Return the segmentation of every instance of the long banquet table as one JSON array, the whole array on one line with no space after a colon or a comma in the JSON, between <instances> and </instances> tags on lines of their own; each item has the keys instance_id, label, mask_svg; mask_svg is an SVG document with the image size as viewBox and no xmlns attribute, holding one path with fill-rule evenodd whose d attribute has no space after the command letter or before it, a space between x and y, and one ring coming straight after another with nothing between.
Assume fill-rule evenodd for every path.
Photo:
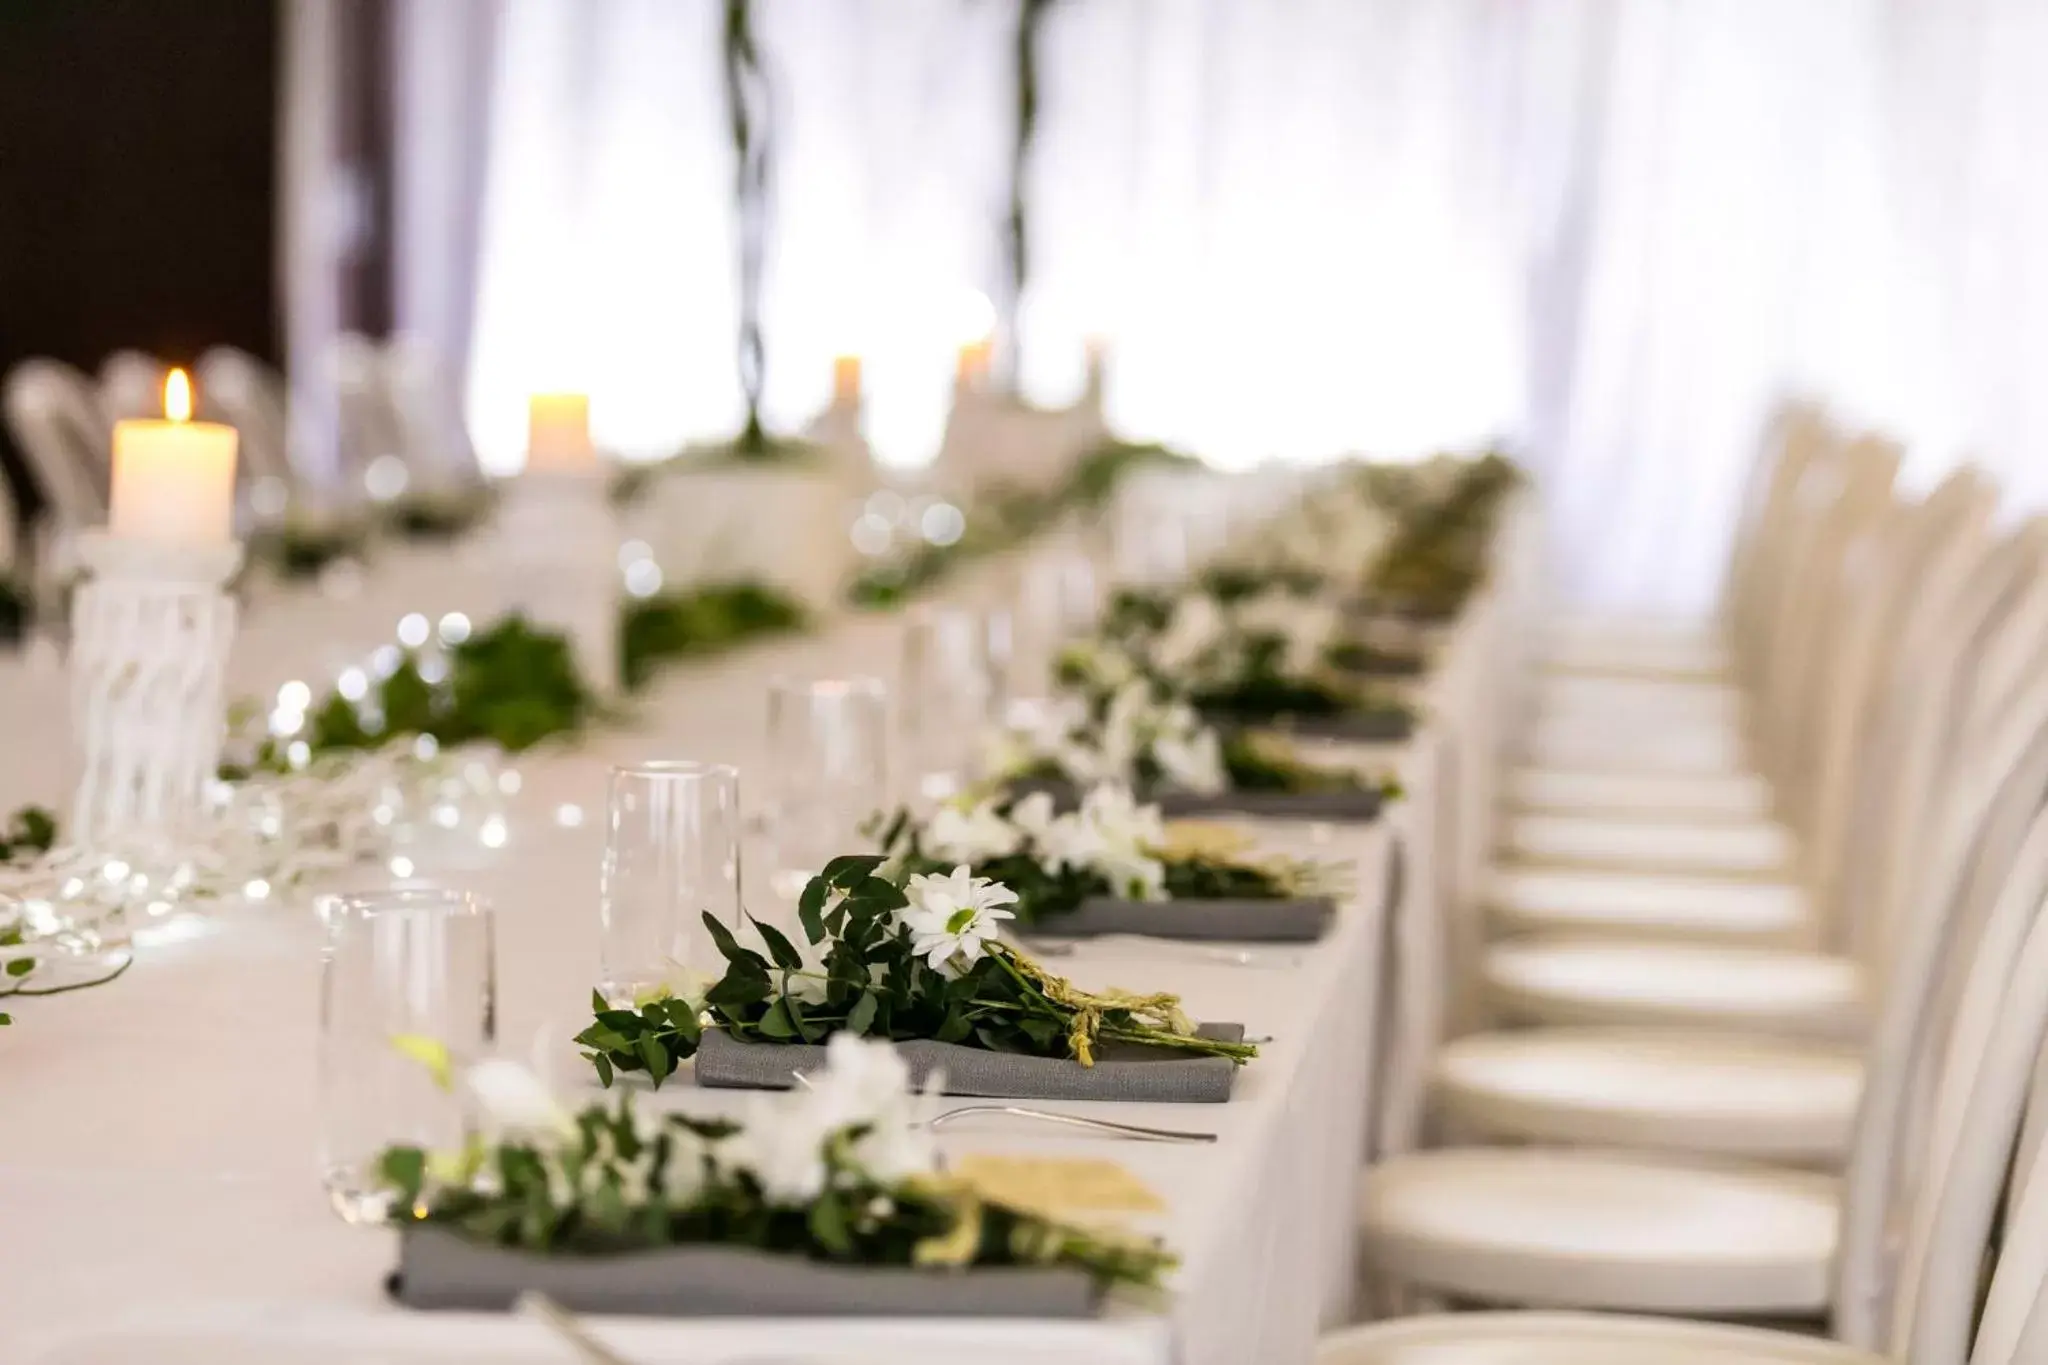
<instances>
[{"instance_id":1,"label":"long banquet table","mask_svg":"<svg viewBox=\"0 0 2048 1365\"><path fill-rule=\"evenodd\" d=\"M562 1359L534 1325L510 1318L406 1312L383 1296L394 1235L343 1225L328 1209L315 1171L318 924L303 900L224 912L181 940L152 945L120 982L63 997L15 1002L0 1054L0 1361L42 1365L226 1365L263 1360L362 1365ZM1140 1225L1163 1236L1183 1257L1163 1306L1119 1306L1095 1322L604 1321L603 1333L645 1365L750 1361L1067 1361L1282 1365L1309 1360L1318 1329L1345 1319L1352 1290L1352 1195L1369 1123L1384 932L1385 827L1290 825L1260 831L1282 847L1355 862L1357 892L1323 942L1230 955L1195 946L1123 939L1083 945L1054 964L1082 984L1177 989L1196 1018L1239 1021L1267 1043L1226 1105L1052 1105L1144 1124L1216 1131L1214 1146L1150 1145L1052 1133L1012 1122L949 1126L941 1150L1109 1157L1163 1196L1166 1213ZM599 1093L566 1037L581 1025L595 973L600 819L564 823L561 807L601 813L607 764L650 756L738 762L746 790L761 746L763 682L774 673L889 672L900 626L889 618L857 618L670 675L626 727L524 762L507 849L461 876L497 906L501 1044L516 1052L543 1035L572 1099ZM0 806L65 797L61 675L21 663L0 663ZM358 653L386 636L272 607L246 623L233 673L242 687L269 686L298 668L329 677L339 647ZM723 1113L740 1103L731 1093L692 1090L680 1077L652 1101Z\"/></svg>"}]
</instances>

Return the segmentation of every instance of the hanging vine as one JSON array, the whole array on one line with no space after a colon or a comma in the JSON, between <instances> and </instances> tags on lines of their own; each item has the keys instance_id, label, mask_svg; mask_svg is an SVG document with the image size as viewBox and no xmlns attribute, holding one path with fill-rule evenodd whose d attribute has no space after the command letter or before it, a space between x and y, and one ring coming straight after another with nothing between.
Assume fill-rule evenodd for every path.
<instances>
[{"instance_id":1,"label":"hanging vine","mask_svg":"<svg viewBox=\"0 0 2048 1365\"><path fill-rule=\"evenodd\" d=\"M1045 17L1055 0L1020 0L1014 50L1015 123L1009 182L1009 198L1003 232L1008 273L1007 324L1009 344L1004 349L1003 369L1010 389L1016 389L1019 317L1029 269L1027 179L1038 114L1039 34Z\"/></svg>"},{"instance_id":2,"label":"hanging vine","mask_svg":"<svg viewBox=\"0 0 2048 1365\"><path fill-rule=\"evenodd\" d=\"M733 448L735 456L763 458L772 450L760 417L765 378L765 350L761 322L761 291L771 214L770 196L772 87L754 30L751 0L725 0L723 34L723 71L730 130L735 156L734 196L740 269L737 347L737 369L746 405L745 425Z\"/></svg>"}]
</instances>

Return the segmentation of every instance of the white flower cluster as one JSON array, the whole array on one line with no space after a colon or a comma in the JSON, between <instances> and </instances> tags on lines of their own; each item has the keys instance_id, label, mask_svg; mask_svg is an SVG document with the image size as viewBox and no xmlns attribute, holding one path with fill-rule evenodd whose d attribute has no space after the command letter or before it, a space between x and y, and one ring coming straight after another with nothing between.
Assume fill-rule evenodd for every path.
<instances>
[{"instance_id":1,"label":"white flower cluster","mask_svg":"<svg viewBox=\"0 0 2048 1365\"><path fill-rule=\"evenodd\" d=\"M1213 794L1228 786L1219 738L1184 701L1159 702L1148 683L1134 679L1116 690L1099 725L1084 700L1071 697L1049 707L1035 725L1000 736L992 766L997 773L1014 774L1048 761L1078 786L1112 784L1137 787L1141 761L1149 758L1167 784L1183 790Z\"/></svg>"},{"instance_id":2,"label":"white flower cluster","mask_svg":"<svg viewBox=\"0 0 2048 1365\"><path fill-rule=\"evenodd\" d=\"M1291 514L1274 519L1240 548L1233 558L1247 567L1329 573L1353 579L1364 575L1379 557L1393 531L1394 521L1386 509L1363 495L1363 490L1340 485L1301 502Z\"/></svg>"},{"instance_id":3,"label":"white flower cluster","mask_svg":"<svg viewBox=\"0 0 2048 1365\"><path fill-rule=\"evenodd\" d=\"M990 800L971 807L942 807L922 833L922 848L934 857L971 863L1011 856L1028 846L1054 871L1083 870L1101 874L1119 896L1150 901L1164 897L1164 869L1155 852L1165 839L1159 807L1139 804L1125 786L1105 783L1090 790L1078 810L1057 816L1050 796L1039 792L1017 802L1005 817ZM912 900L919 899L918 883L934 879L912 878ZM963 866L953 874L957 880L967 871Z\"/></svg>"},{"instance_id":4,"label":"white flower cluster","mask_svg":"<svg viewBox=\"0 0 2048 1365\"><path fill-rule=\"evenodd\" d=\"M936 1169L935 1146L923 1121L940 1086L936 1080L921 1094L910 1091L908 1067L891 1044L841 1033L829 1041L827 1066L791 1095L753 1095L738 1132L712 1141L637 1109L633 1116L640 1151L631 1159L619 1153L606 1126L596 1128L597 1149L577 1161L568 1158L581 1139L577 1122L530 1069L509 1059L491 1059L466 1070L463 1087L496 1141L530 1145L539 1153L553 1203L568 1206L616 1178L621 1198L632 1208L658 1198L671 1205L688 1204L711 1179L751 1177L771 1203L802 1208L823 1192L835 1169L827 1154L838 1143L837 1164L887 1185ZM669 1155L655 1186L656 1147L664 1137Z\"/></svg>"},{"instance_id":5,"label":"white flower cluster","mask_svg":"<svg viewBox=\"0 0 2048 1365\"><path fill-rule=\"evenodd\" d=\"M1000 907L1017 902L1013 890L989 879L972 877L969 866L960 865L944 876L929 874L911 876L905 890L909 904L898 913L911 932L913 952L925 958L932 969L950 977L959 975L983 957L986 943L1000 936L999 921L1014 918L1014 913Z\"/></svg>"},{"instance_id":6,"label":"white flower cluster","mask_svg":"<svg viewBox=\"0 0 2048 1365\"><path fill-rule=\"evenodd\" d=\"M910 1090L908 1066L890 1043L839 1033L828 1042L828 1065L791 1096L753 1096L740 1131L719 1144L714 1159L726 1169L750 1173L771 1202L805 1205L822 1193L831 1172L825 1157L828 1145L843 1135L852 1135L840 1155L848 1165L887 1185L936 1169L936 1149L924 1120L941 1085L934 1080L921 1095Z\"/></svg>"},{"instance_id":7,"label":"white flower cluster","mask_svg":"<svg viewBox=\"0 0 2048 1365\"><path fill-rule=\"evenodd\" d=\"M1305 595L1276 588L1234 604L1229 617L1240 636L1273 636L1285 643L1281 665L1288 675L1299 676L1317 670L1339 633L1343 615L1334 601L1320 593Z\"/></svg>"},{"instance_id":8,"label":"white flower cluster","mask_svg":"<svg viewBox=\"0 0 2048 1365\"><path fill-rule=\"evenodd\" d=\"M1231 681L1246 672L1246 648L1257 638L1278 638L1285 648L1279 664L1288 675L1300 675L1315 671L1339 633L1343 614L1331 595L1278 586L1224 606L1206 593L1190 592L1177 602L1164 629L1150 641L1147 651L1154 670L1183 687L1196 688Z\"/></svg>"}]
</instances>

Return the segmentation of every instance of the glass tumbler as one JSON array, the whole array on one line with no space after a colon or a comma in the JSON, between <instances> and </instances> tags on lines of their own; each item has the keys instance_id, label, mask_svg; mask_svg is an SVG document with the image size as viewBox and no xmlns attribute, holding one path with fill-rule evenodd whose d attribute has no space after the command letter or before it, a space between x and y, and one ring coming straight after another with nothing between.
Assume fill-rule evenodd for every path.
<instances>
[{"instance_id":1,"label":"glass tumbler","mask_svg":"<svg viewBox=\"0 0 2048 1365\"><path fill-rule=\"evenodd\" d=\"M335 1211L349 1223L380 1224L390 1209L378 1172L379 1157L386 1147L410 1144L434 1153L460 1151L466 1136L464 1109L453 1079L463 1066L492 1052L496 1029L493 914L485 900L468 892L430 887L401 887L333 897L326 904L328 928L322 984L319 1050L320 1162L325 1187Z\"/></svg>"},{"instance_id":2,"label":"glass tumbler","mask_svg":"<svg viewBox=\"0 0 2048 1365\"><path fill-rule=\"evenodd\" d=\"M915 796L929 802L942 800L956 793L974 776L993 727L1001 722L1006 699L1010 651L1010 617L1006 611L934 606L914 611L906 624L901 679L901 725L905 750L910 756Z\"/></svg>"},{"instance_id":3,"label":"glass tumbler","mask_svg":"<svg viewBox=\"0 0 2048 1365\"><path fill-rule=\"evenodd\" d=\"M805 883L834 856L869 851L874 845L862 828L890 804L888 691L877 678L808 680L776 679L769 685L768 740L772 792L766 830L771 852L770 888L776 908L770 920L786 932L794 922L794 907Z\"/></svg>"},{"instance_id":4,"label":"glass tumbler","mask_svg":"<svg viewBox=\"0 0 2048 1365\"><path fill-rule=\"evenodd\" d=\"M738 770L728 766L675 760L615 768L610 772L601 888L600 989L612 1002L623 1005L656 990L691 988L703 977L721 975L724 964L702 919L707 912L737 932L741 899L741 818Z\"/></svg>"}]
</instances>

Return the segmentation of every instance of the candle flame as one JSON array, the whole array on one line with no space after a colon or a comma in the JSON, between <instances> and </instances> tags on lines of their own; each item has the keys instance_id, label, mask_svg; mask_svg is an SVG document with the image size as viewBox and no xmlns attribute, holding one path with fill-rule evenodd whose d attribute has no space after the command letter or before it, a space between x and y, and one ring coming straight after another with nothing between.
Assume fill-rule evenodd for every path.
<instances>
[{"instance_id":1,"label":"candle flame","mask_svg":"<svg viewBox=\"0 0 2048 1365\"><path fill-rule=\"evenodd\" d=\"M175 368L170 371L165 383L164 396L164 410L167 418L174 422L185 422L190 420L192 413L192 396L190 382L184 370Z\"/></svg>"}]
</instances>

